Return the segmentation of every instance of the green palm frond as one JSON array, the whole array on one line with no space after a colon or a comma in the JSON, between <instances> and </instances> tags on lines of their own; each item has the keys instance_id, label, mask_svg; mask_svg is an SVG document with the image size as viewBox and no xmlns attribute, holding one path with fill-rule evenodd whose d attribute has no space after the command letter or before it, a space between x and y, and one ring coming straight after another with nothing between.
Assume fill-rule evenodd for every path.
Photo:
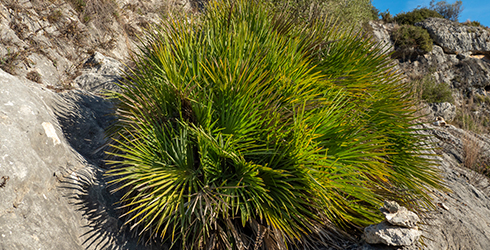
<instances>
[{"instance_id":1,"label":"green palm frond","mask_svg":"<svg viewBox=\"0 0 490 250\"><path fill-rule=\"evenodd\" d=\"M122 92L110 93L111 97L117 99L119 120L112 130L112 169L108 174L118 191L124 192L121 202L121 212L133 229L146 237L158 237L187 249L241 249L261 246L266 249L282 249L295 245L305 248L315 247L315 239L332 239L348 229L359 228L382 219L377 209L384 199L392 199L414 208L432 205L426 189L444 187L424 153L423 138L415 133L410 100L388 58L377 45L353 32L340 28L322 19L299 25L289 14L272 12L268 5L256 1L224 0L209 3L205 13L197 18L173 19L151 29L133 60L135 65L121 85Z\"/></svg>"}]
</instances>

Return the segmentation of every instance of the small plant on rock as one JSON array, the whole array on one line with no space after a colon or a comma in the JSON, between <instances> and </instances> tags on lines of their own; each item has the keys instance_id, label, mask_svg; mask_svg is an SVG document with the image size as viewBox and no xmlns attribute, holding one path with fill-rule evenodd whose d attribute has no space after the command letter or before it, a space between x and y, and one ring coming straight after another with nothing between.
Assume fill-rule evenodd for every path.
<instances>
[{"instance_id":1,"label":"small plant on rock","mask_svg":"<svg viewBox=\"0 0 490 250\"><path fill-rule=\"evenodd\" d=\"M438 83L432 75L428 74L418 80L415 80L414 84L418 86L417 88L421 90L419 98L420 99L428 103L440 103L445 102L454 103L454 99L452 95L452 91L450 87L447 83L442 82Z\"/></svg>"},{"instance_id":2,"label":"small plant on rock","mask_svg":"<svg viewBox=\"0 0 490 250\"><path fill-rule=\"evenodd\" d=\"M428 18L431 17L443 18L444 17L434 10L433 10L426 8L417 8L410 12L405 13L403 12L398 14L394 17L394 21L401 25L413 25L416 23L423 21Z\"/></svg>"},{"instance_id":3,"label":"small plant on rock","mask_svg":"<svg viewBox=\"0 0 490 250\"><path fill-rule=\"evenodd\" d=\"M42 78L40 74L36 71L31 71L26 74L26 78L34 82L38 83L42 83Z\"/></svg>"},{"instance_id":4,"label":"small plant on rock","mask_svg":"<svg viewBox=\"0 0 490 250\"><path fill-rule=\"evenodd\" d=\"M113 129L111 182L124 193L121 202L122 215L133 230L148 237L156 237L190 249L242 249L246 248L283 249L296 245L300 249L318 247L322 244L335 244L334 238L383 219L378 209L384 199L394 200L413 209L432 206L426 189L442 188L442 183L430 160L424 156L423 138L414 133L412 101L405 92L406 86L394 70L388 56L368 38L345 31L322 19L309 22L294 22L294 17L286 13L276 12L260 1L223 1L209 2L205 13L196 20L190 18L174 19L152 28L133 61L135 65L121 84L122 92L110 95L118 101L118 121Z\"/></svg>"},{"instance_id":5,"label":"small plant on rock","mask_svg":"<svg viewBox=\"0 0 490 250\"><path fill-rule=\"evenodd\" d=\"M433 45L433 41L429 34L426 30L421 27L410 25L402 25L392 32L391 36L396 48L396 53L393 55L396 57L402 58L414 56L427 53L432 51Z\"/></svg>"}]
</instances>

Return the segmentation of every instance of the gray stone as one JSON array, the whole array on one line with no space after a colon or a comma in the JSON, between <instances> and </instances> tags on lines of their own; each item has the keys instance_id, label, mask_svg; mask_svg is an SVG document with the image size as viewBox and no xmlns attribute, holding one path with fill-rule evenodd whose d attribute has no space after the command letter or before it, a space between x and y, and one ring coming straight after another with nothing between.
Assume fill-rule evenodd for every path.
<instances>
[{"instance_id":1,"label":"gray stone","mask_svg":"<svg viewBox=\"0 0 490 250\"><path fill-rule=\"evenodd\" d=\"M437 18L429 18L421 22L415 24L416 26L420 26L427 30L436 44L444 48L446 53L482 52L486 51L490 51L490 34L486 29L479 27L468 26L445 19Z\"/></svg>"},{"instance_id":2,"label":"gray stone","mask_svg":"<svg viewBox=\"0 0 490 250\"><path fill-rule=\"evenodd\" d=\"M51 92L42 90L36 87L34 83L24 82L0 70L0 132L0 176L7 176L8 180L0 191L0 249L80 249L81 240L78 236L86 232L81 226L81 217L56 188L64 174L84 167L80 157L67 145L53 113L46 103L53 96Z\"/></svg>"},{"instance_id":3,"label":"gray stone","mask_svg":"<svg viewBox=\"0 0 490 250\"><path fill-rule=\"evenodd\" d=\"M104 167L104 161L105 153L108 149L106 144L108 139L105 131L113 122L115 109L113 103L109 100L89 92L81 90L73 90L59 93L63 103L56 105L55 110L59 122L65 136L70 145L87 160L100 167Z\"/></svg>"},{"instance_id":4,"label":"gray stone","mask_svg":"<svg viewBox=\"0 0 490 250\"><path fill-rule=\"evenodd\" d=\"M400 209L400 205L397 202L393 201L385 201L382 208L386 210L387 212L392 213L396 213Z\"/></svg>"},{"instance_id":5,"label":"gray stone","mask_svg":"<svg viewBox=\"0 0 490 250\"><path fill-rule=\"evenodd\" d=\"M113 58L107 57L96 51L84 64L84 68L86 68L83 73L74 80L76 86L84 90L89 91L95 93L102 93L107 90L118 91L119 87L117 86L117 82L121 79L123 64Z\"/></svg>"},{"instance_id":6,"label":"gray stone","mask_svg":"<svg viewBox=\"0 0 490 250\"><path fill-rule=\"evenodd\" d=\"M455 65L454 71L454 75L455 75L451 81L453 85L457 88L473 87L474 88L485 88L490 86L490 63L486 61L475 58L465 58Z\"/></svg>"},{"instance_id":7,"label":"gray stone","mask_svg":"<svg viewBox=\"0 0 490 250\"><path fill-rule=\"evenodd\" d=\"M417 243L420 249L434 250L439 249L487 249L490 244L490 201L490 183L488 179L464 166L465 146L468 142L466 138L472 138L476 141L480 148L471 148L466 146L466 150L477 150L482 159L489 159L490 153L490 136L486 134L477 135L452 126L443 129L430 125L424 125L419 128L426 129L420 132L426 135L431 135L428 142L432 144L438 151L434 159L447 186L452 191L431 191L435 204L441 203L445 205L437 206L436 210L426 215L425 224L420 226L423 236L431 240L424 240L424 245ZM437 152L431 151L429 153L435 154Z\"/></svg>"},{"instance_id":8,"label":"gray stone","mask_svg":"<svg viewBox=\"0 0 490 250\"><path fill-rule=\"evenodd\" d=\"M411 245L418 240L423 233L416 228L406 228L394 226L389 224L383 221L382 223L371 225L365 228L364 233L364 237L366 242L370 244L382 244L392 246L407 246Z\"/></svg>"},{"instance_id":9,"label":"gray stone","mask_svg":"<svg viewBox=\"0 0 490 250\"><path fill-rule=\"evenodd\" d=\"M386 220L388 223L394 226L406 227L407 228L412 228L416 227L418 222L419 222L419 218L414 212L410 211L409 211L404 207L400 207L398 211L393 213L386 212L388 213L384 213Z\"/></svg>"},{"instance_id":10,"label":"gray stone","mask_svg":"<svg viewBox=\"0 0 490 250\"><path fill-rule=\"evenodd\" d=\"M390 31L394 28L394 24L386 23L378 21L369 21L369 25L371 26L374 37L381 45L383 47L383 51L388 52L392 52L394 49L393 42L390 37Z\"/></svg>"},{"instance_id":11,"label":"gray stone","mask_svg":"<svg viewBox=\"0 0 490 250\"><path fill-rule=\"evenodd\" d=\"M445 121L451 121L455 118L456 114L456 106L448 102L444 102L442 103L431 103L429 104L430 110L430 112L427 118L430 120L434 120L438 117L442 117Z\"/></svg>"},{"instance_id":12,"label":"gray stone","mask_svg":"<svg viewBox=\"0 0 490 250\"><path fill-rule=\"evenodd\" d=\"M73 147L87 155L88 161L97 158L102 161L102 156L93 153L102 141L90 143L86 139L95 139L98 129L109 125L110 121L103 117L105 113L101 109L107 108L107 103L96 98L92 94L78 91L71 94L59 95L43 88L39 84L17 78L0 69L0 137L0 249L16 250L33 249L56 250L60 249L81 250L110 249L114 250L161 249L158 244L140 245L137 238L133 238L116 212L114 203L120 198L118 194L110 194L104 176L105 170L88 162L85 158L73 149ZM79 133L69 131L70 124L65 120L60 127L56 116L64 113L74 121L71 125L73 130L80 129ZM97 132L93 135L83 135L92 128ZM67 141L64 135L70 133L71 138ZM82 114L76 112L82 108ZM87 116L86 120L78 116Z\"/></svg>"}]
</instances>

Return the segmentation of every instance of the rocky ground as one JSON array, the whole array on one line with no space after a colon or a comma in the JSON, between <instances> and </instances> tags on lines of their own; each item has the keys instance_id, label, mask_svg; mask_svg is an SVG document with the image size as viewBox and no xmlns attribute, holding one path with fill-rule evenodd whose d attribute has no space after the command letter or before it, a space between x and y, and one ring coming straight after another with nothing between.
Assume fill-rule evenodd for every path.
<instances>
[{"instance_id":1,"label":"rocky ground","mask_svg":"<svg viewBox=\"0 0 490 250\"><path fill-rule=\"evenodd\" d=\"M99 94L104 89L116 89L114 82L120 77L121 63L133 46L134 36L150 23L155 22L159 18L152 10L168 8L160 2L150 1L126 2L122 1L110 2L117 6L101 6L102 2L92 1L82 11L69 2L19 1L0 1L0 82L0 249L157 249L157 246L138 244L138 238L133 236L117 217L114 204L118 197L110 193L103 176L106 170L103 163L105 138L104 131L111 123L113 104ZM401 61L398 66L408 74L426 74L430 68L437 79L452 86L457 101L453 104L426 104L426 111L431 117L420 129L420 133L431 135L432 151L450 192L433 191L435 209L421 217L422 221L417 224L423 234L421 240L412 246L399 247L362 243L344 247L351 249L487 249L490 244L490 184L487 178L476 172L485 173L485 167L490 166L490 136L461 129L451 124L467 93L490 97L490 73L487 58L490 50L486 31L469 32L463 27L435 19L430 19L421 24L434 36L436 43L432 52L411 61ZM388 32L393 27L376 22L375 34L390 44ZM446 126L434 126L431 119L441 115L450 123ZM115 18L99 20L93 15L102 11ZM180 2L176 6L191 9L193 5ZM485 114L485 101L475 111Z\"/></svg>"}]
</instances>

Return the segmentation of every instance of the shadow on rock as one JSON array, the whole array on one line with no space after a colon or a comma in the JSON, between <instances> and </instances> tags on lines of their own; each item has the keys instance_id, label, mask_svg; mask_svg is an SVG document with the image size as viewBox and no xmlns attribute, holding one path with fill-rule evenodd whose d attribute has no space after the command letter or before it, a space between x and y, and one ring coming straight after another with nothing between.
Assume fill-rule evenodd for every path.
<instances>
[{"instance_id":1,"label":"shadow on rock","mask_svg":"<svg viewBox=\"0 0 490 250\"><path fill-rule=\"evenodd\" d=\"M119 214L117 210L117 202L120 198L118 194L111 194L104 178L104 170L92 166L73 173L62 181L62 188L66 190L68 198L72 204L76 206L78 210L82 212L83 216L86 220L84 226L87 230L84 234L79 236L83 242L82 245L85 249L124 250L134 250L167 249L166 246L156 243L149 242L145 245L124 224L123 220L118 218Z\"/></svg>"},{"instance_id":2,"label":"shadow on rock","mask_svg":"<svg viewBox=\"0 0 490 250\"><path fill-rule=\"evenodd\" d=\"M120 247L122 242L118 242L117 236L121 234L122 227L112 206L116 201L114 197L107 191L103 178L103 171L99 169L93 168L91 169L86 169L73 173L62 181L62 188L69 190L68 195L70 202L76 206L78 210L82 212L85 219L87 220L84 226L87 230L81 237L83 241L82 245L87 249L126 249Z\"/></svg>"},{"instance_id":3,"label":"shadow on rock","mask_svg":"<svg viewBox=\"0 0 490 250\"><path fill-rule=\"evenodd\" d=\"M55 106L55 111L59 122L65 136L72 147L86 159L97 166L104 168L104 163L105 151L108 149L106 144L107 138L105 131L115 120L114 111L114 104L109 100L85 91L76 90L58 94L60 95Z\"/></svg>"}]
</instances>

